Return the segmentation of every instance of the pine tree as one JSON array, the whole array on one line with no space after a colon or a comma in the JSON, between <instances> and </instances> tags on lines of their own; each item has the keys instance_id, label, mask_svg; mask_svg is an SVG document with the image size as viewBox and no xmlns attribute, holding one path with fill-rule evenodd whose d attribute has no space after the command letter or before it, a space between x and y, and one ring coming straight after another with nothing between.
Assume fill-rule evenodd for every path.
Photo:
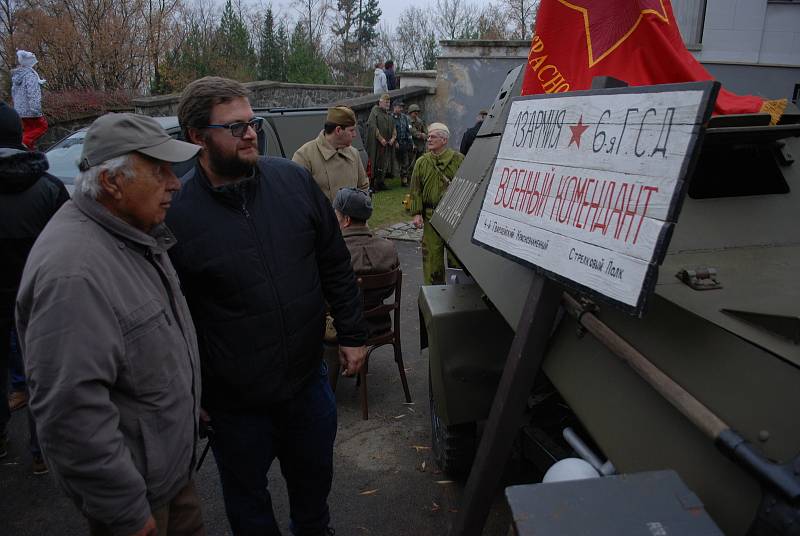
<instances>
[{"instance_id":1,"label":"pine tree","mask_svg":"<svg viewBox=\"0 0 800 536\"><path fill-rule=\"evenodd\" d=\"M317 54L309 43L306 28L302 23L297 23L293 31L289 48L289 52L286 63L287 67L287 77L289 82L304 83L327 84L331 82L331 73L326 63Z\"/></svg>"},{"instance_id":2,"label":"pine tree","mask_svg":"<svg viewBox=\"0 0 800 536\"><path fill-rule=\"evenodd\" d=\"M283 82L288 81L287 64L289 53L289 42L288 31L286 23L283 22L279 24L276 39L276 47L275 56L277 64L276 65L276 76L275 80Z\"/></svg>"},{"instance_id":3,"label":"pine tree","mask_svg":"<svg viewBox=\"0 0 800 536\"><path fill-rule=\"evenodd\" d=\"M338 14L331 27L331 31L338 39L335 58L332 66L335 71L340 82L349 83L355 83L361 70L359 63L359 45L357 41L358 15L358 0L338 0L336 6Z\"/></svg>"},{"instance_id":4,"label":"pine tree","mask_svg":"<svg viewBox=\"0 0 800 536\"><path fill-rule=\"evenodd\" d=\"M281 50L279 50L274 18L271 6L267 8L259 36L259 47L258 70L257 75L260 80L271 80L276 81L280 79L280 73L283 59Z\"/></svg>"},{"instance_id":5,"label":"pine tree","mask_svg":"<svg viewBox=\"0 0 800 536\"><path fill-rule=\"evenodd\" d=\"M359 10L357 20L358 25L357 36L357 40L364 51L373 45L378 35L377 28L382 13L377 0L359 0Z\"/></svg>"},{"instance_id":6,"label":"pine tree","mask_svg":"<svg viewBox=\"0 0 800 536\"><path fill-rule=\"evenodd\" d=\"M231 0L227 0L222 15L217 33L218 47L218 54L222 59L226 76L242 81L253 80L255 76L257 67L256 55L249 34L242 18L234 9Z\"/></svg>"}]
</instances>

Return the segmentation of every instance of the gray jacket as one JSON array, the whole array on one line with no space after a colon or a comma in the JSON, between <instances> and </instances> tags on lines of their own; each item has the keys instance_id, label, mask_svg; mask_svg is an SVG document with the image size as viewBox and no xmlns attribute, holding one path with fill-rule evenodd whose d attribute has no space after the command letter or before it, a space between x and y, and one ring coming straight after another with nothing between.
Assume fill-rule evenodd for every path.
<instances>
[{"instance_id":1,"label":"gray jacket","mask_svg":"<svg viewBox=\"0 0 800 536\"><path fill-rule=\"evenodd\" d=\"M30 402L45 459L59 483L85 515L110 526L115 534L128 534L142 527L152 511L168 502L190 479L195 459L200 392L200 372L196 337L190 314L166 250L175 242L165 225L148 235L121 221L91 198L77 192L72 202L67 202L48 223L29 254L17 300L17 323L30 387Z\"/></svg>"}]
</instances>

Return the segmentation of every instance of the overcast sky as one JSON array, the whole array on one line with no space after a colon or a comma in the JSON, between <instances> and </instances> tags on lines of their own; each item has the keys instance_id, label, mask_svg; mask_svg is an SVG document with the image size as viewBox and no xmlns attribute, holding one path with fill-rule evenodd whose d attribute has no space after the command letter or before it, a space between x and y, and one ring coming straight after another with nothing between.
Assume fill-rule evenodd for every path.
<instances>
[{"instance_id":1,"label":"overcast sky","mask_svg":"<svg viewBox=\"0 0 800 536\"><path fill-rule=\"evenodd\" d=\"M435 0L379 0L380 7L382 11L381 24L386 24L391 27L396 26L398 18L403 10L410 6L415 6L430 9ZM272 0L275 7L280 6L281 10L294 16L295 12L291 6L291 0Z\"/></svg>"}]
</instances>

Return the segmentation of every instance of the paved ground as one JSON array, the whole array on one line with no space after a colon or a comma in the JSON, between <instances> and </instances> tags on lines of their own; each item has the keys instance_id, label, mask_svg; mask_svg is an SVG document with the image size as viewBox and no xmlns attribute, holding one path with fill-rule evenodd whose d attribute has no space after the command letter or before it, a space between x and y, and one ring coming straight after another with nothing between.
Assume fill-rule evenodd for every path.
<instances>
[{"instance_id":1,"label":"paved ground","mask_svg":"<svg viewBox=\"0 0 800 536\"><path fill-rule=\"evenodd\" d=\"M445 535L458 509L462 487L436 471L430 448L426 358L419 351L419 331L416 301L422 277L419 244L414 241L397 241L404 274L402 320L404 358L414 404L406 405L389 347L376 351L371 358L369 380L370 420L361 420L358 396L354 381L342 378L338 386L339 428L335 451L335 479L330 500L332 519L337 535L426 536ZM30 458L26 451L27 425L24 412L17 412L12 419L10 453L0 464L0 532L5 536L75 535L85 534L85 523L75 508L56 487L49 476L33 476L30 472ZM229 535L213 456L209 456L197 477L209 535ZM499 494L483 535L507 535L508 517ZM288 504L277 464L272 469L273 483L272 488L277 518L288 520Z\"/></svg>"}]
</instances>

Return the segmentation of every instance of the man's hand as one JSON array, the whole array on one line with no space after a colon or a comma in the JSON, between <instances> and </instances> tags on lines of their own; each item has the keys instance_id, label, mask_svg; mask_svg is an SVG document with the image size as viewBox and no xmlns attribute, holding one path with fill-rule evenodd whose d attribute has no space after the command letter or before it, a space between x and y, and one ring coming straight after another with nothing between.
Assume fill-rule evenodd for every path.
<instances>
[{"instance_id":1,"label":"man's hand","mask_svg":"<svg viewBox=\"0 0 800 536\"><path fill-rule=\"evenodd\" d=\"M387 142L385 138L380 138L379 141L383 147L385 147L387 146Z\"/></svg>"},{"instance_id":2,"label":"man's hand","mask_svg":"<svg viewBox=\"0 0 800 536\"><path fill-rule=\"evenodd\" d=\"M422 216L423 215L417 214L413 216L413 224L417 229L422 228L424 224Z\"/></svg>"},{"instance_id":3,"label":"man's hand","mask_svg":"<svg viewBox=\"0 0 800 536\"><path fill-rule=\"evenodd\" d=\"M209 436L209 431L211 428L211 420L210 416L206 410L201 407L199 413L199 436L201 439Z\"/></svg>"},{"instance_id":4,"label":"man's hand","mask_svg":"<svg viewBox=\"0 0 800 536\"><path fill-rule=\"evenodd\" d=\"M366 346L354 347L348 347L339 345L339 358L342 368L342 375L347 376L354 376L359 372L366 358Z\"/></svg>"},{"instance_id":5,"label":"man's hand","mask_svg":"<svg viewBox=\"0 0 800 536\"><path fill-rule=\"evenodd\" d=\"M158 532L157 526L155 520L152 515L148 519L144 526L139 530L130 536L157 536Z\"/></svg>"}]
</instances>

